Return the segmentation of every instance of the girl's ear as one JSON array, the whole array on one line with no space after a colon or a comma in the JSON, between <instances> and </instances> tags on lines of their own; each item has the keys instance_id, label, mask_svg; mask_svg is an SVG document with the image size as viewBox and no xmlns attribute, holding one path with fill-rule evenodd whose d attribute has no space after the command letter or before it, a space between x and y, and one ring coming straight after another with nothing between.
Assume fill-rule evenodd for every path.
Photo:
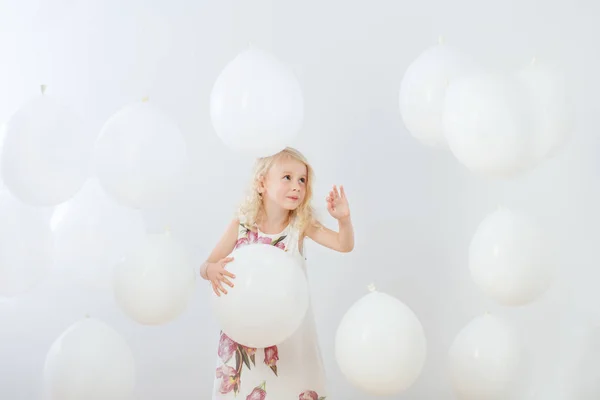
<instances>
[{"instance_id":1,"label":"girl's ear","mask_svg":"<svg viewBox=\"0 0 600 400\"><path fill-rule=\"evenodd\" d=\"M265 181L264 176L259 176L256 182L257 188L257 190L259 194L263 194L265 191Z\"/></svg>"}]
</instances>

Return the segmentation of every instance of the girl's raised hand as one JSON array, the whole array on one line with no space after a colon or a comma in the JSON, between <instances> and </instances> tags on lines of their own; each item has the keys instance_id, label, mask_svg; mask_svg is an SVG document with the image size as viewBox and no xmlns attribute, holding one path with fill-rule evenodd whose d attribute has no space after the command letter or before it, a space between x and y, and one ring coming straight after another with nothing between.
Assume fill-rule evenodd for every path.
<instances>
[{"instance_id":1,"label":"girl's raised hand","mask_svg":"<svg viewBox=\"0 0 600 400\"><path fill-rule=\"evenodd\" d=\"M326 199L327 203L327 208L329 212L332 217L338 220L344 219L350 216L350 211L349 206L343 186L340 186L339 192L335 184Z\"/></svg>"},{"instance_id":2,"label":"girl's raised hand","mask_svg":"<svg viewBox=\"0 0 600 400\"><path fill-rule=\"evenodd\" d=\"M233 261L233 257L227 257L215 263L211 263L207 266L206 271L206 275L210 281L213 289L216 295L220 297L222 293L227 295L227 290L223 287L222 282L231 287L234 287L233 283L227 278L235 279L235 275L225 269L226 264Z\"/></svg>"}]
</instances>

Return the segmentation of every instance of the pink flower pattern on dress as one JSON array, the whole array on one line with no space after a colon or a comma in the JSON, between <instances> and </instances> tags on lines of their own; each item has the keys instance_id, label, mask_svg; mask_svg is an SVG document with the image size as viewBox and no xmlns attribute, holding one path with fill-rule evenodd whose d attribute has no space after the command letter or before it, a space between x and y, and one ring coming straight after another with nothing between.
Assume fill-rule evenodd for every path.
<instances>
[{"instance_id":1,"label":"pink flower pattern on dress","mask_svg":"<svg viewBox=\"0 0 600 400\"><path fill-rule=\"evenodd\" d=\"M270 346L272 347L265 348L264 351L264 363L271 368L275 375L277 375L277 362L279 359L278 350L277 346Z\"/></svg>"},{"instance_id":2,"label":"pink flower pattern on dress","mask_svg":"<svg viewBox=\"0 0 600 400\"><path fill-rule=\"evenodd\" d=\"M218 355L224 363L228 362L231 358L237 349L238 344L235 342L224 333L222 331L219 343L218 351Z\"/></svg>"},{"instance_id":3,"label":"pink flower pattern on dress","mask_svg":"<svg viewBox=\"0 0 600 400\"><path fill-rule=\"evenodd\" d=\"M299 395L299 400L324 400L327 398L325 397L319 397L316 391L305 391Z\"/></svg>"},{"instance_id":4,"label":"pink flower pattern on dress","mask_svg":"<svg viewBox=\"0 0 600 400\"><path fill-rule=\"evenodd\" d=\"M285 244L283 241L287 235L283 235L279 237L274 240L272 238L264 236L260 236L257 232L249 229L243 225L241 225L245 231L244 236L240 237L237 241L235 245L234 249L247 245L252 244L270 244L275 246L285 251Z\"/></svg>"},{"instance_id":5,"label":"pink flower pattern on dress","mask_svg":"<svg viewBox=\"0 0 600 400\"><path fill-rule=\"evenodd\" d=\"M256 365L255 358L255 357L257 350L256 348L246 347L247 346L242 346L243 352L245 352L245 353L252 363L254 365Z\"/></svg>"},{"instance_id":6,"label":"pink flower pattern on dress","mask_svg":"<svg viewBox=\"0 0 600 400\"><path fill-rule=\"evenodd\" d=\"M246 397L246 400L265 400L266 396L266 393L265 388L266 382L264 382L259 386L254 388L252 392Z\"/></svg>"},{"instance_id":7,"label":"pink flower pattern on dress","mask_svg":"<svg viewBox=\"0 0 600 400\"><path fill-rule=\"evenodd\" d=\"M216 369L216 378L222 379L219 391L222 394L227 394L234 390L237 392L237 388L239 384L239 378L236 370L234 368L224 365Z\"/></svg>"}]
</instances>

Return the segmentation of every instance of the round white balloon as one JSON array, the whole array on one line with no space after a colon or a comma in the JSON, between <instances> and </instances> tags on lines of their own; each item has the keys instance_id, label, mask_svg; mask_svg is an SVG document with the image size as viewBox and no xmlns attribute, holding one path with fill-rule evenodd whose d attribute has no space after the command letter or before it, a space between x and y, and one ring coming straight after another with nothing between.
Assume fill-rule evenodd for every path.
<instances>
[{"instance_id":1,"label":"round white balloon","mask_svg":"<svg viewBox=\"0 0 600 400\"><path fill-rule=\"evenodd\" d=\"M461 400L505 400L518 371L520 360L520 347L518 339L514 331L503 319L490 315L484 315L474 319L459 332L449 351L449 366L451 382L457 398Z\"/></svg>"},{"instance_id":2,"label":"round white balloon","mask_svg":"<svg viewBox=\"0 0 600 400\"><path fill-rule=\"evenodd\" d=\"M420 321L410 308L396 298L383 293L373 292L358 300L344 315L337 330L335 341L335 354L337 362L342 372L351 383L368 394L389 396L397 394L409 388L420 375L426 359L427 343Z\"/></svg>"},{"instance_id":3,"label":"round white balloon","mask_svg":"<svg viewBox=\"0 0 600 400\"><path fill-rule=\"evenodd\" d=\"M517 72L517 78L524 86L530 99L535 127L534 135L535 139L534 151L536 159L540 161L546 158L555 156L564 146L572 136L574 127L574 111L569 94L566 77L561 74L558 68L542 62L535 62Z\"/></svg>"},{"instance_id":4,"label":"round white balloon","mask_svg":"<svg viewBox=\"0 0 600 400\"><path fill-rule=\"evenodd\" d=\"M410 64L405 73L401 82L399 98L400 112L408 131L423 144L433 146L446 146L442 123L442 115L447 87L453 80L479 70L479 65L470 57L450 46L444 45L436 45L424 51Z\"/></svg>"},{"instance_id":5,"label":"round white balloon","mask_svg":"<svg viewBox=\"0 0 600 400\"><path fill-rule=\"evenodd\" d=\"M481 73L462 78L451 83L446 94L443 117L443 129L450 149L460 162L475 173L492 177L510 178L530 168L536 162L533 154L534 140L531 108L524 89L517 81L497 74Z\"/></svg>"},{"instance_id":6,"label":"round white balloon","mask_svg":"<svg viewBox=\"0 0 600 400\"><path fill-rule=\"evenodd\" d=\"M301 86L291 70L268 52L251 47L241 53L227 65L218 77L211 92L210 107L212 123L216 132L225 145L234 150L259 157L271 155L287 147L301 129L304 116L304 102Z\"/></svg>"},{"instance_id":7,"label":"round white balloon","mask_svg":"<svg viewBox=\"0 0 600 400\"><path fill-rule=\"evenodd\" d=\"M290 337L300 326L305 317L309 304L308 285L301 261L275 246L268 244L251 244L236 249L231 256L235 259L227 265L227 269L236 276L233 288L228 288L228 294L218 297L213 293L211 297L214 311L223 331L236 342L249 347L264 348L279 344Z\"/></svg>"},{"instance_id":8,"label":"round white balloon","mask_svg":"<svg viewBox=\"0 0 600 400\"><path fill-rule=\"evenodd\" d=\"M44 380L53 400L104 400L108 399L121 400L128 400L132 399L135 382L135 364L133 355L128 345L121 335L103 322L90 318L86 318L74 324L58 337L51 347L47 355L44 370Z\"/></svg>"},{"instance_id":9,"label":"round white balloon","mask_svg":"<svg viewBox=\"0 0 600 400\"><path fill-rule=\"evenodd\" d=\"M195 289L195 271L190 262L185 248L168 234L149 234L141 244L128 253L123 261L116 266L114 282L116 299L119 306L128 316L139 323L147 325L156 325L165 324L177 318L187 307Z\"/></svg>"},{"instance_id":10,"label":"round white balloon","mask_svg":"<svg viewBox=\"0 0 600 400\"><path fill-rule=\"evenodd\" d=\"M37 206L52 206L63 202L72 197L82 186L89 173L89 162L93 145L94 136L76 114L51 97L44 95L35 98L26 104L8 121L0 159L2 178L8 189L18 198L25 203Z\"/></svg>"},{"instance_id":11,"label":"round white balloon","mask_svg":"<svg viewBox=\"0 0 600 400\"><path fill-rule=\"evenodd\" d=\"M0 236L0 297L10 297L18 295L30 289L45 278L50 271L53 261L53 239L49 223L48 210L24 204L17 199L0 184Z\"/></svg>"},{"instance_id":12,"label":"round white balloon","mask_svg":"<svg viewBox=\"0 0 600 400\"><path fill-rule=\"evenodd\" d=\"M94 160L96 173L101 184L106 191L121 204L135 208L144 208L164 204L180 182L182 178L187 159L186 143L182 134L175 122L149 101L133 103L119 111L106 122L96 143Z\"/></svg>"},{"instance_id":13,"label":"round white balloon","mask_svg":"<svg viewBox=\"0 0 600 400\"><path fill-rule=\"evenodd\" d=\"M57 268L67 273L69 280L74 280L84 285L107 290L113 288L113 268L125 255L129 249L138 245L145 236L144 220L141 211L125 207L115 202L105 194L96 179L91 179L86 183L81 191L72 199L56 207L51 220L51 227L54 235L55 253Z\"/></svg>"},{"instance_id":14,"label":"round white balloon","mask_svg":"<svg viewBox=\"0 0 600 400\"><path fill-rule=\"evenodd\" d=\"M514 306L522 305L532 302L548 289L555 274L555 267L551 253L552 247L545 234L531 219L520 213L505 208L501 208L487 216L479 225L471 241L469 252L469 266L473 280L484 293L503 305Z\"/></svg>"}]
</instances>

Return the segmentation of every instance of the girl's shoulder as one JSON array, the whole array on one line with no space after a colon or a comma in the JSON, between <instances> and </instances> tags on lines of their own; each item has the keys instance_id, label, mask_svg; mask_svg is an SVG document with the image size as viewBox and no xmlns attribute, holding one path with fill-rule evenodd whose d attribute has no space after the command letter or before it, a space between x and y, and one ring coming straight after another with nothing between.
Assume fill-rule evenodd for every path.
<instances>
[{"instance_id":1,"label":"girl's shoulder","mask_svg":"<svg viewBox=\"0 0 600 400\"><path fill-rule=\"evenodd\" d=\"M238 213L237 218L239 226L239 229L245 231L256 231L256 227L251 225L248 221L247 217L241 213Z\"/></svg>"}]
</instances>

